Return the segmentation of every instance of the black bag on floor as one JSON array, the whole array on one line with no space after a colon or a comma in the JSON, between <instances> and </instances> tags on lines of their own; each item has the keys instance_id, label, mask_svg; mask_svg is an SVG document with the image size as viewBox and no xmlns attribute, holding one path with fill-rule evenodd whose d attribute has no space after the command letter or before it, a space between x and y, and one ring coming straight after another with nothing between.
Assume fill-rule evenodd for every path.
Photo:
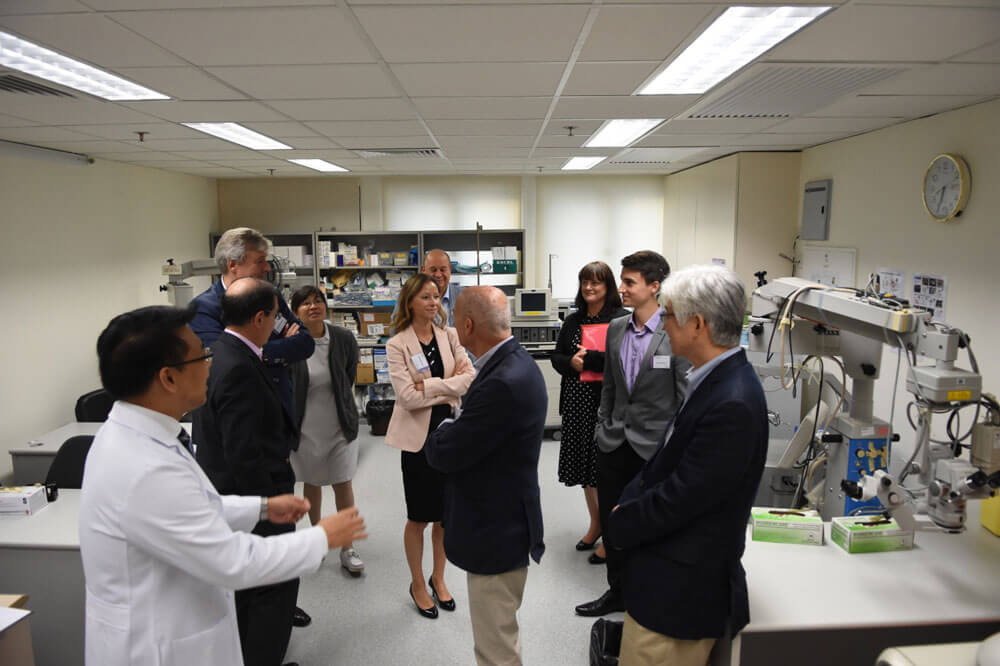
<instances>
[{"instance_id":1,"label":"black bag on floor","mask_svg":"<svg viewBox=\"0 0 1000 666\"><path fill-rule=\"evenodd\" d=\"M370 426L371 434L379 436L385 436L392 413L395 401L393 400L372 400L367 403L366 410L366 417Z\"/></svg>"},{"instance_id":2,"label":"black bag on floor","mask_svg":"<svg viewBox=\"0 0 1000 666\"><path fill-rule=\"evenodd\" d=\"M618 656L620 652L623 626L623 622L613 621L602 618L596 621L592 626L590 637L590 666L617 666L619 662Z\"/></svg>"}]
</instances>

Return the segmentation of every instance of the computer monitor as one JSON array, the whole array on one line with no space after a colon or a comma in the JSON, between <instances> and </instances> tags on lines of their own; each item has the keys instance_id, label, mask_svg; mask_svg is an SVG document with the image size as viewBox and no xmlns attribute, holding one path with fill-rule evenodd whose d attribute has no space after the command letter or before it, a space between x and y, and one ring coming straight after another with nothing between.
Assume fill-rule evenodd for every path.
<instances>
[{"instance_id":1,"label":"computer monitor","mask_svg":"<svg viewBox=\"0 0 1000 666\"><path fill-rule=\"evenodd\" d=\"M514 296L513 309L513 318L518 319L548 319L553 317L552 299L550 289L517 289Z\"/></svg>"}]
</instances>

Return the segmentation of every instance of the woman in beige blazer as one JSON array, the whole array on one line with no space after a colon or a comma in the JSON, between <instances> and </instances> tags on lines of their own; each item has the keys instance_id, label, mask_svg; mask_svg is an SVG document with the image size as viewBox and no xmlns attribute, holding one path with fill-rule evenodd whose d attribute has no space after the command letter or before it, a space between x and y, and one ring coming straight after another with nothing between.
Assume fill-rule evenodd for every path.
<instances>
[{"instance_id":1,"label":"woman in beige blazer","mask_svg":"<svg viewBox=\"0 0 1000 666\"><path fill-rule=\"evenodd\" d=\"M408 519L404 531L404 547L412 578L409 593L419 613L426 618L436 618L439 612L424 583L422 568L424 533L428 523L432 523L433 571L428 583L442 610L455 610L455 604L444 582L445 556L441 521L443 510L444 475L428 466L423 447L428 433L449 417L472 382L475 371L453 328L441 328L434 319L443 313L437 286L427 275L419 274L407 280L401 291L396 315L391 325L396 334L386 343L390 377L397 398L385 438L387 444L401 450L401 464Z\"/></svg>"}]
</instances>

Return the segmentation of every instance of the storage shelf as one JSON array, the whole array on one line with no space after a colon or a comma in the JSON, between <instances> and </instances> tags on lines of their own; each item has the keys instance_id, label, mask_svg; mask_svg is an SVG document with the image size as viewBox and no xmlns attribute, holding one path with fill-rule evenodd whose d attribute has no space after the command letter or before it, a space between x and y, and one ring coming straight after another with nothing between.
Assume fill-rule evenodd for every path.
<instances>
[{"instance_id":1,"label":"storage shelf","mask_svg":"<svg viewBox=\"0 0 1000 666\"><path fill-rule=\"evenodd\" d=\"M320 267L320 271L329 270L381 270L385 269L406 270L418 270L420 266L407 265L403 266L377 265L379 266L364 265L360 266L356 265L349 265L347 266L340 266Z\"/></svg>"}]
</instances>

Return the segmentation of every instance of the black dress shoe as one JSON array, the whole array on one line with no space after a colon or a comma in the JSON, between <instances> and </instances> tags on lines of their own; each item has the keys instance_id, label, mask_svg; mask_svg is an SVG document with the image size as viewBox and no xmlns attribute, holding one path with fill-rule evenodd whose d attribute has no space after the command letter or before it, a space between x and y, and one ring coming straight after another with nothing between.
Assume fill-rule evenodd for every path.
<instances>
[{"instance_id":1,"label":"black dress shoe","mask_svg":"<svg viewBox=\"0 0 1000 666\"><path fill-rule=\"evenodd\" d=\"M592 550L595 546L599 537L590 542L587 542L582 539L576 544L575 549L578 551L585 551Z\"/></svg>"},{"instance_id":2,"label":"black dress shoe","mask_svg":"<svg viewBox=\"0 0 1000 666\"><path fill-rule=\"evenodd\" d=\"M432 605L430 608L426 609L421 608L417 603L413 594L412 585L408 587L409 593L418 612L422 616L429 619L436 619L438 616L438 611L436 607Z\"/></svg>"},{"instance_id":3,"label":"black dress shoe","mask_svg":"<svg viewBox=\"0 0 1000 666\"><path fill-rule=\"evenodd\" d=\"M312 618L305 611L298 607L296 607L293 613L293 619L292 623L294 627L305 627L311 624Z\"/></svg>"},{"instance_id":4,"label":"black dress shoe","mask_svg":"<svg viewBox=\"0 0 1000 666\"><path fill-rule=\"evenodd\" d=\"M606 563L606 557L602 557L596 554L596 552L591 554L588 558L588 562L591 564L600 565Z\"/></svg>"},{"instance_id":5,"label":"black dress shoe","mask_svg":"<svg viewBox=\"0 0 1000 666\"><path fill-rule=\"evenodd\" d=\"M623 612L625 609L622 599L610 590L609 590L596 600L576 606L575 610L576 614L586 617L599 617L614 612Z\"/></svg>"},{"instance_id":6,"label":"black dress shoe","mask_svg":"<svg viewBox=\"0 0 1000 666\"><path fill-rule=\"evenodd\" d=\"M446 601L440 599L436 591L432 578L429 578L428 581L433 597L442 610L449 611L453 611L457 608L454 599L450 599Z\"/></svg>"}]
</instances>

